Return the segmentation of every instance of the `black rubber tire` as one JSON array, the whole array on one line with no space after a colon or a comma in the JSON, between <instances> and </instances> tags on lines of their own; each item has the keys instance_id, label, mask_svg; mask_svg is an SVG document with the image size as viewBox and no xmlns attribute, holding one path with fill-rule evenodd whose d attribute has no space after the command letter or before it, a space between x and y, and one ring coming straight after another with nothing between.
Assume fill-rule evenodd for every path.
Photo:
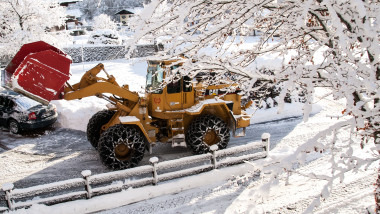
<instances>
[{"instance_id":1,"label":"black rubber tire","mask_svg":"<svg viewBox=\"0 0 380 214\"><path fill-rule=\"evenodd\" d=\"M101 136L99 140L98 149L101 160L105 166L110 169L115 170L120 170L135 167L143 158L145 150L145 139L142 133L137 127L128 125L118 124L111 127L101 134ZM127 146L129 153L122 157L119 157L115 149L120 146Z\"/></svg>"},{"instance_id":2,"label":"black rubber tire","mask_svg":"<svg viewBox=\"0 0 380 214\"><path fill-rule=\"evenodd\" d=\"M20 127L17 121L13 119L10 119L8 123L8 126L11 133L15 134L19 134L21 131Z\"/></svg>"},{"instance_id":3,"label":"black rubber tire","mask_svg":"<svg viewBox=\"0 0 380 214\"><path fill-rule=\"evenodd\" d=\"M220 118L213 115L203 115L194 119L189 126L186 132L185 140L188 147L192 150L194 154L202 154L210 152L210 145L205 142L205 135L210 131L214 132L217 138L216 138L214 143L211 144L217 145L220 150L226 148L230 139L230 132L228 127L226 123Z\"/></svg>"},{"instance_id":4,"label":"black rubber tire","mask_svg":"<svg viewBox=\"0 0 380 214\"><path fill-rule=\"evenodd\" d=\"M108 123L115 113L115 111L107 110L102 110L93 115L89 121L87 125L87 138L88 140L95 149L97 148L99 140L101 134L101 130L102 126Z\"/></svg>"}]
</instances>

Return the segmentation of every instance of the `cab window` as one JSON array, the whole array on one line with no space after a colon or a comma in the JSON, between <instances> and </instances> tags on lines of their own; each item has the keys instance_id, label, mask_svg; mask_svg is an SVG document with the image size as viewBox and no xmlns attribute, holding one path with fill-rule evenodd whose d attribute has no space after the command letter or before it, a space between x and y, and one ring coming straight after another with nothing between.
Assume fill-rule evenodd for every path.
<instances>
[{"instance_id":1,"label":"cab window","mask_svg":"<svg viewBox=\"0 0 380 214\"><path fill-rule=\"evenodd\" d=\"M184 76L183 79L183 91L186 92L190 92L192 91L192 87L191 78L187 76Z\"/></svg>"},{"instance_id":2,"label":"cab window","mask_svg":"<svg viewBox=\"0 0 380 214\"><path fill-rule=\"evenodd\" d=\"M167 83L167 91L169 94L173 93L177 93L181 92L181 86L180 82L181 83L180 79L176 79L178 80L174 80L174 81L169 83L168 85Z\"/></svg>"},{"instance_id":3,"label":"cab window","mask_svg":"<svg viewBox=\"0 0 380 214\"><path fill-rule=\"evenodd\" d=\"M180 93L181 91L181 79L180 74L178 71L175 75L174 79L169 83L167 85L167 93L171 94L174 93ZM179 65L174 65L170 67L170 71L173 71L179 67Z\"/></svg>"},{"instance_id":4,"label":"cab window","mask_svg":"<svg viewBox=\"0 0 380 214\"><path fill-rule=\"evenodd\" d=\"M159 64L149 64L148 69L147 75L146 90L152 93L162 93L162 88L163 78L164 72L162 68Z\"/></svg>"}]
</instances>

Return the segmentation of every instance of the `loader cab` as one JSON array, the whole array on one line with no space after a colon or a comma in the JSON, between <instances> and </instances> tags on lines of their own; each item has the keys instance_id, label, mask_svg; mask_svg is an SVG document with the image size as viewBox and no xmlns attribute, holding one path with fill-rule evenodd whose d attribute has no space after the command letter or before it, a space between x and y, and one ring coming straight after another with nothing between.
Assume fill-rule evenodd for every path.
<instances>
[{"instance_id":1,"label":"loader cab","mask_svg":"<svg viewBox=\"0 0 380 214\"><path fill-rule=\"evenodd\" d=\"M152 116L160 118L163 117L163 112L167 112L167 113L184 109L189 108L194 105L195 101L194 90L192 84L191 78L187 76L183 76L177 71L181 64L175 64L176 60L171 60L169 61L148 61L148 66L146 87L146 91L149 101L149 111L152 112ZM170 79L169 77L174 77Z\"/></svg>"}]
</instances>

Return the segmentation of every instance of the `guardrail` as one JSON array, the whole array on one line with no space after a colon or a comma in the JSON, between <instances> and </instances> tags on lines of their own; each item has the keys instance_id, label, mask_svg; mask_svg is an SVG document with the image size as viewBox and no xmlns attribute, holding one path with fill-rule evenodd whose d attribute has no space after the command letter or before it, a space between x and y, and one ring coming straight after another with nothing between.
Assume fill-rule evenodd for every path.
<instances>
[{"instance_id":1,"label":"guardrail","mask_svg":"<svg viewBox=\"0 0 380 214\"><path fill-rule=\"evenodd\" d=\"M156 156L149 159L151 165L147 165L123 170L94 175L92 175L90 170L82 171L82 178L78 178L57 182L20 189L15 189L12 183L3 184L2 189L5 193L5 200L8 207L0 207L0 212L29 207L35 204L42 204L49 205L86 198L88 199L97 196L121 191L131 187L135 188L150 185L156 185L161 182L209 171L214 169L237 164L250 160L264 158L267 156L270 148L270 135L267 133L263 133L261 142L255 142L222 150L218 150L216 145L210 147L211 153L196 155L168 161L160 162ZM43 195L47 197L40 197Z\"/></svg>"}]
</instances>

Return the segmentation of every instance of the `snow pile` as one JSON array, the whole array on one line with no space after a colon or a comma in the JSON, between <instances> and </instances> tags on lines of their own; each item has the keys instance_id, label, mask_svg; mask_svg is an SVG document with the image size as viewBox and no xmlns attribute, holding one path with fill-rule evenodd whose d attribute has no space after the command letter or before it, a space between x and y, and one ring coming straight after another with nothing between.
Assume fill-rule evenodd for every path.
<instances>
[{"instance_id":1,"label":"snow pile","mask_svg":"<svg viewBox=\"0 0 380 214\"><path fill-rule=\"evenodd\" d=\"M249 109L248 108L247 113L251 114L253 113L254 114L252 118L251 119L251 124L283 119L283 118L300 117L303 115L303 109L306 105L303 103L298 103L300 102L296 103L288 104L286 103L283 107L280 112L280 110L278 106L267 109ZM317 113L321 111L322 107L318 104L310 105L311 109L310 114L312 115Z\"/></svg>"},{"instance_id":2,"label":"snow pile","mask_svg":"<svg viewBox=\"0 0 380 214\"><path fill-rule=\"evenodd\" d=\"M101 110L106 108L107 102L98 98L90 97L89 98L85 98L81 100L77 100L67 101L63 100L59 101L52 101L52 103L56 105L59 115L58 119L57 124L60 127L79 130L82 131L86 131L88 121L94 114Z\"/></svg>"}]
</instances>

